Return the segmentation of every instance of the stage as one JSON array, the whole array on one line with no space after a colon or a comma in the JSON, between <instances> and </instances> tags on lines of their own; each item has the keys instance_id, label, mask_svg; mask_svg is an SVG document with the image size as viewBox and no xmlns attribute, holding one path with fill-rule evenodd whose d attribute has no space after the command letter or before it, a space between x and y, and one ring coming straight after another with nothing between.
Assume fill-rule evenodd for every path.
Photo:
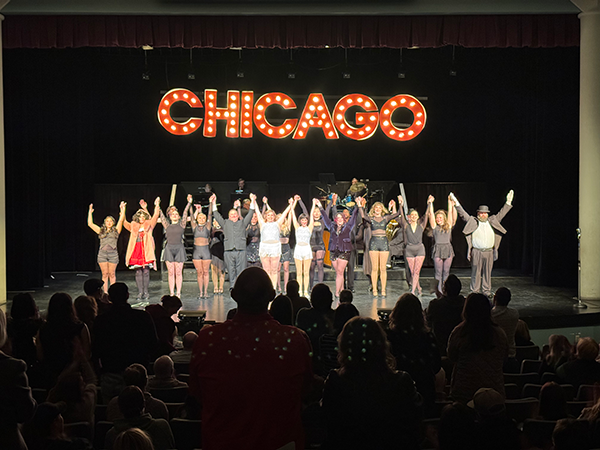
<instances>
[{"instance_id":1,"label":"stage","mask_svg":"<svg viewBox=\"0 0 600 450\"><path fill-rule=\"evenodd\" d=\"M535 342L545 340L552 330L564 329L562 334L574 336L578 333L590 336L597 334L589 328L600 323L600 303L588 302L586 310L574 308L576 292L568 289L534 285L532 277L519 276L506 270L493 270L492 286L496 288L502 286L508 287L512 293L511 306L519 310L521 318L527 322L531 330ZM407 285L403 278L403 268L388 270L389 278L386 297L374 297L368 290L368 282L359 268L356 272L354 303L362 315L377 318L377 308L392 308L400 295L407 291ZM235 302L228 294L214 295L207 299L197 299L198 287L196 282L186 281L183 285L182 296L183 310L206 310L206 320L220 322L225 320L228 311L236 306ZM41 312L44 314L51 296L55 292L68 292L73 298L83 294L83 282L90 277L101 277L99 273L54 273L43 288L31 292L35 299ZM421 284L423 288L422 302L425 309L434 296L433 292L434 282L432 268L424 268L421 277ZM158 303L162 295L168 294L168 284L161 281L161 274L156 272L151 274L150 295L150 303ZM148 302L137 303L134 273L127 271L118 271L117 280L128 284L131 291L130 303L137 308L143 308ZM463 285L462 295L468 294L470 269L456 269L451 272L459 277ZM326 268L325 282L333 289L334 285L334 272ZM16 292L10 292L8 298L12 298ZM229 286L227 281L224 289L228 291ZM8 301L7 310L11 309Z\"/></svg>"}]
</instances>

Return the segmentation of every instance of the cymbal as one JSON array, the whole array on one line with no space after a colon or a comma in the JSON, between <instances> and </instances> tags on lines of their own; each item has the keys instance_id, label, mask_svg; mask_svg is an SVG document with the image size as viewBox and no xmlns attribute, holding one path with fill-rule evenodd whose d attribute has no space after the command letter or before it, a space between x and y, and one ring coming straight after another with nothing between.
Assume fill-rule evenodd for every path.
<instances>
[{"instance_id":1,"label":"cymbal","mask_svg":"<svg viewBox=\"0 0 600 450\"><path fill-rule=\"evenodd\" d=\"M351 194L355 194L366 189L366 184L361 182L358 182L350 186L349 191Z\"/></svg>"}]
</instances>

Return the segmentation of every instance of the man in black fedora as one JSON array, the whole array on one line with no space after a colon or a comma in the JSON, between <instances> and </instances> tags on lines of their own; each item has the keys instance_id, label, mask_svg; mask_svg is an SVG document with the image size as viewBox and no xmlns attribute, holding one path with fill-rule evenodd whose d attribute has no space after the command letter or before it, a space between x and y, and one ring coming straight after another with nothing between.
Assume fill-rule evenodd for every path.
<instances>
[{"instance_id":1,"label":"man in black fedora","mask_svg":"<svg viewBox=\"0 0 600 450\"><path fill-rule=\"evenodd\" d=\"M505 204L496 215L489 215L490 211L488 205L480 205L477 211L477 217L469 215L462 207L452 192L450 196L455 205L460 216L466 223L463 232L466 238L468 246L467 253L467 258L471 263L472 268L470 288L472 292L482 292L488 296L492 296L491 277L493 262L498 258L498 249L502 237L507 231L501 224L502 220L512 207L514 193L512 189L507 195Z\"/></svg>"}]
</instances>

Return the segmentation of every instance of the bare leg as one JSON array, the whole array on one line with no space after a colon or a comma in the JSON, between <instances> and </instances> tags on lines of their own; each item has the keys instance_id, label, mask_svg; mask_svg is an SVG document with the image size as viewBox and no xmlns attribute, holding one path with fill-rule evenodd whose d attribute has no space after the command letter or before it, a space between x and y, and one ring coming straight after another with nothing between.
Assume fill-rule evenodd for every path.
<instances>
[{"instance_id":1,"label":"bare leg","mask_svg":"<svg viewBox=\"0 0 600 450\"><path fill-rule=\"evenodd\" d=\"M218 293L218 271L216 266L214 265L212 265L212 276L213 288L213 292L214 294Z\"/></svg>"},{"instance_id":2,"label":"bare leg","mask_svg":"<svg viewBox=\"0 0 600 450\"><path fill-rule=\"evenodd\" d=\"M278 264L277 272L276 283L277 292L281 292L281 279L280 274L282 266L282 262L280 261Z\"/></svg>"},{"instance_id":3,"label":"bare leg","mask_svg":"<svg viewBox=\"0 0 600 450\"><path fill-rule=\"evenodd\" d=\"M116 272L117 264L112 263L108 263L108 269L109 275L110 285L112 285L116 283Z\"/></svg>"},{"instance_id":4,"label":"bare leg","mask_svg":"<svg viewBox=\"0 0 600 450\"><path fill-rule=\"evenodd\" d=\"M377 296L379 268L379 253L381 252L375 251L369 251L369 256L371 259L371 279L373 290L373 296ZM383 285L382 288L383 291Z\"/></svg>"},{"instance_id":5,"label":"bare leg","mask_svg":"<svg viewBox=\"0 0 600 450\"><path fill-rule=\"evenodd\" d=\"M182 274L184 263L182 262L176 262L175 264L174 262L175 268L175 278L177 291L176 293L177 297L181 297L181 293L183 277Z\"/></svg>"},{"instance_id":6,"label":"bare leg","mask_svg":"<svg viewBox=\"0 0 600 450\"><path fill-rule=\"evenodd\" d=\"M284 277L284 285L283 283L284 289L285 289L289 280L289 276L290 272L289 271L290 263L291 262L287 261L283 263ZM279 280L279 275L278 277L278 282Z\"/></svg>"},{"instance_id":7,"label":"bare leg","mask_svg":"<svg viewBox=\"0 0 600 450\"><path fill-rule=\"evenodd\" d=\"M335 267L336 275L336 297L339 297L340 290L343 290L344 284L344 272L347 265L348 261L341 259L337 259Z\"/></svg>"},{"instance_id":8,"label":"bare leg","mask_svg":"<svg viewBox=\"0 0 600 450\"><path fill-rule=\"evenodd\" d=\"M202 282L204 296L207 297L208 295L209 275L211 263L211 260L203 260L201 261L203 280L203 284Z\"/></svg>"},{"instance_id":9,"label":"bare leg","mask_svg":"<svg viewBox=\"0 0 600 450\"><path fill-rule=\"evenodd\" d=\"M387 262L389 255L389 251L385 251L383 252L379 252L379 263L381 283L381 292L383 296L386 296L387 274Z\"/></svg>"},{"instance_id":10,"label":"bare leg","mask_svg":"<svg viewBox=\"0 0 600 450\"><path fill-rule=\"evenodd\" d=\"M412 285L411 293L413 294L415 293L416 285L414 275L415 263L415 259L417 258L412 257L408 257L405 259L408 265L410 273L411 273L411 287Z\"/></svg>"},{"instance_id":11,"label":"bare leg","mask_svg":"<svg viewBox=\"0 0 600 450\"><path fill-rule=\"evenodd\" d=\"M294 259L296 268L296 278L299 285L299 292L300 296L304 295L305 289L305 278L308 278L308 271L304 272L304 260Z\"/></svg>"},{"instance_id":12,"label":"bare leg","mask_svg":"<svg viewBox=\"0 0 600 450\"><path fill-rule=\"evenodd\" d=\"M197 273L197 281L199 288L199 296L203 298L203 292L205 292L203 289L204 271L202 263L204 261L200 260L193 260L193 263L196 269Z\"/></svg>"},{"instance_id":13,"label":"bare leg","mask_svg":"<svg viewBox=\"0 0 600 450\"><path fill-rule=\"evenodd\" d=\"M174 294L175 286L175 268L174 264L176 263L170 261L166 261L166 265L168 270L168 277L169 291L171 296L175 295Z\"/></svg>"},{"instance_id":14,"label":"bare leg","mask_svg":"<svg viewBox=\"0 0 600 450\"><path fill-rule=\"evenodd\" d=\"M109 274L110 270L109 269L109 264L111 263L105 262L101 263L99 263L102 275L102 280L104 281L103 288L104 292L106 293L108 292L109 284Z\"/></svg>"},{"instance_id":15,"label":"bare leg","mask_svg":"<svg viewBox=\"0 0 600 450\"><path fill-rule=\"evenodd\" d=\"M311 260L303 260L301 263L302 269L304 276L304 296L308 297L309 295L309 278L308 274L311 263Z\"/></svg>"}]
</instances>

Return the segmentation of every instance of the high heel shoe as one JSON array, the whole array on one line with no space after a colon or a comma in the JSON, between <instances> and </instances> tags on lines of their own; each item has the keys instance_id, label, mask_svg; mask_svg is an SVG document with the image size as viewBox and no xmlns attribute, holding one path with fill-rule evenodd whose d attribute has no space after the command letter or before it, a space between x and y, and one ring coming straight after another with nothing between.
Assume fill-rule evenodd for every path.
<instances>
[{"instance_id":1,"label":"high heel shoe","mask_svg":"<svg viewBox=\"0 0 600 450\"><path fill-rule=\"evenodd\" d=\"M386 292L387 291L383 290L382 289L381 296L386 297Z\"/></svg>"}]
</instances>

